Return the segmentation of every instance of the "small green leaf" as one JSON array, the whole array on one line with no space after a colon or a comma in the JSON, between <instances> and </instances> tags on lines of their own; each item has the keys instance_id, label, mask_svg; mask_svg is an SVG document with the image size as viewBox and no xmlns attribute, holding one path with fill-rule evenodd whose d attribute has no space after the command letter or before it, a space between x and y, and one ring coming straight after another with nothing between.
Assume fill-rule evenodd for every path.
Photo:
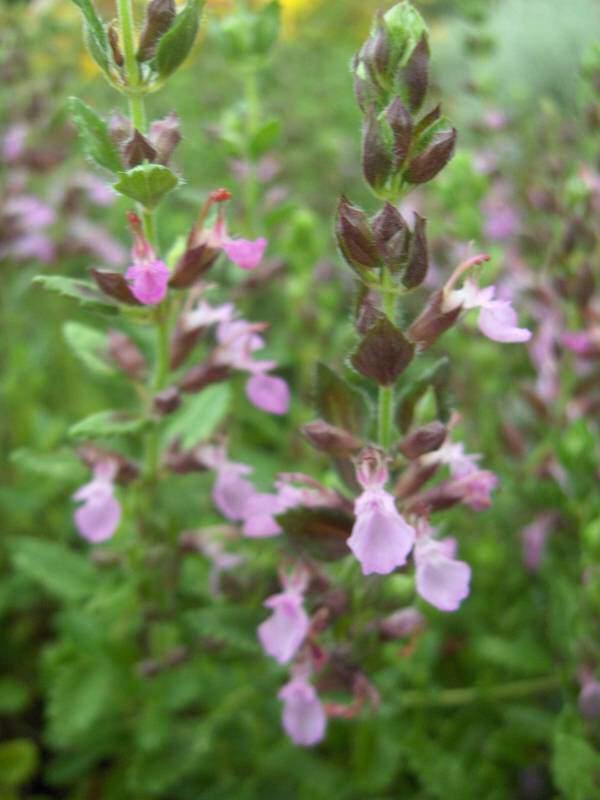
<instances>
[{"instance_id":1,"label":"small green leaf","mask_svg":"<svg viewBox=\"0 0 600 800\"><path fill-rule=\"evenodd\" d=\"M447 395L447 388L449 372L449 361L447 357L443 357L424 369L418 376L401 388L397 394L396 421L400 430L406 432L411 425L416 405L430 387L433 388L439 417L441 421L447 421L450 411Z\"/></svg>"},{"instance_id":2,"label":"small green leaf","mask_svg":"<svg viewBox=\"0 0 600 800\"><path fill-rule=\"evenodd\" d=\"M199 23L199 16L205 0L188 0L184 9L179 13L170 29L161 37L158 43L155 62L157 71L160 77L164 79L178 69L187 57L193 46L197 34Z\"/></svg>"},{"instance_id":3,"label":"small green leaf","mask_svg":"<svg viewBox=\"0 0 600 800\"><path fill-rule=\"evenodd\" d=\"M30 474L47 477L58 483L69 483L84 477L85 472L80 461L71 449L57 452L38 452L25 448L20 448L10 454L10 460L19 469Z\"/></svg>"},{"instance_id":4,"label":"small green leaf","mask_svg":"<svg viewBox=\"0 0 600 800\"><path fill-rule=\"evenodd\" d=\"M107 34L103 23L98 15L93 3L89 0L72 0L80 9L83 15L86 40L86 43L92 57L104 72L108 72L110 63L110 52Z\"/></svg>"},{"instance_id":5,"label":"small green leaf","mask_svg":"<svg viewBox=\"0 0 600 800\"><path fill-rule=\"evenodd\" d=\"M557 790L569 800L589 800L600 795L600 754L586 738L584 727L578 714L573 708L566 707L558 718L555 728L553 743L552 774Z\"/></svg>"},{"instance_id":6,"label":"small green leaf","mask_svg":"<svg viewBox=\"0 0 600 800\"><path fill-rule=\"evenodd\" d=\"M29 781L35 773L38 763L38 752L34 742L25 738L10 740L0 744L0 787L17 787Z\"/></svg>"},{"instance_id":7,"label":"small green leaf","mask_svg":"<svg viewBox=\"0 0 600 800\"><path fill-rule=\"evenodd\" d=\"M150 423L146 419L124 412L112 410L107 410L88 416L71 427L68 432L71 437L77 439L90 439L121 435L125 435L137 433Z\"/></svg>"},{"instance_id":8,"label":"small green leaf","mask_svg":"<svg viewBox=\"0 0 600 800\"><path fill-rule=\"evenodd\" d=\"M147 208L151 209L155 207L166 194L174 189L179 183L177 176L167 167L157 164L146 163L138 166L126 172L119 172L119 181L112 186L116 191L140 203Z\"/></svg>"},{"instance_id":9,"label":"small green leaf","mask_svg":"<svg viewBox=\"0 0 600 800\"><path fill-rule=\"evenodd\" d=\"M326 560L336 560L347 555L349 551L347 541L351 534L354 520L351 516L343 511L326 507L320 508L314 508L296 507L276 517L277 521L288 535L293 547L301 552L306 552L318 558Z\"/></svg>"},{"instance_id":10,"label":"small green leaf","mask_svg":"<svg viewBox=\"0 0 600 800\"><path fill-rule=\"evenodd\" d=\"M68 321L63 326L63 334L66 341L74 353L91 372L102 375L113 375L116 371L114 365L108 360L107 347L107 336L102 332L89 326L73 321Z\"/></svg>"},{"instance_id":11,"label":"small green leaf","mask_svg":"<svg viewBox=\"0 0 600 800\"><path fill-rule=\"evenodd\" d=\"M318 363L316 379L316 406L321 416L328 422L352 433L362 435L366 430L369 419L369 411L366 399L361 392L349 384L323 363Z\"/></svg>"},{"instance_id":12,"label":"small green leaf","mask_svg":"<svg viewBox=\"0 0 600 800\"><path fill-rule=\"evenodd\" d=\"M231 391L228 384L222 383L210 386L185 401L183 409L178 413L167 427L166 436L170 439L179 438L183 448L192 448L201 441L210 437L217 427L226 416L229 410L231 399Z\"/></svg>"},{"instance_id":13,"label":"small green leaf","mask_svg":"<svg viewBox=\"0 0 600 800\"><path fill-rule=\"evenodd\" d=\"M5 715L20 713L26 708L30 701L32 692L26 682L9 676L0 678L0 714Z\"/></svg>"},{"instance_id":14,"label":"small green leaf","mask_svg":"<svg viewBox=\"0 0 600 800\"><path fill-rule=\"evenodd\" d=\"M280 134L281 125L279 119L271 119L262 125L253 135L250 142L250 151L252 156L257 159L269 151L275 144Z\"/></svg>"},{"instance_id":15,"label":"small green leaf","mask_svg":"<svg viewBox=\"0 0 600 800\"><path fill-rule=\"evenodd\" d=\"M69 104L71 115L80 135L86 155L102 167L112 172L118 172L122 167L121 159L116 145L110 137L107 124L95 111L76 97L70 97Z\"/></svg>"},{"instance_id":16,"label":"small green leaf","mask_svg":"<svg viewBox=\"0 0 600 800\"><path fill-rule=\"evenodd\" d=\"M10 546L12 559L16 570L40 585L50 593L63 600L78 602L88 597L95 588L97 573L92 563L84 556L69 549L58 543L29 537L23 537L13 541Z\"/></svg>"},{"instance_id":17,"label":"small green leaf","mask_svg":"<svg viewBox=\"0 0 600 800\"><path fill-rule=\"evenodd\" d=\"M79 304L87 308L98 311L104 314L115 315L119 313L118 305L98 291L91 283L62 276L48 275L39 275L34 277L32 282L57 293L77 300Z\"/></svg>"},{"instance_id":18,"label":"small green leaf","mask_svg":"<svg viewBox=\"0 0 600 800\"><path fill-rule=\"evenodd\" d=\"M257 18L255 32L255 43L256 53L260 55L266 55L275 44L279 36L281 13L281 7L278 0L273 0L258 13Z\"/></svg>"}]
</instances>

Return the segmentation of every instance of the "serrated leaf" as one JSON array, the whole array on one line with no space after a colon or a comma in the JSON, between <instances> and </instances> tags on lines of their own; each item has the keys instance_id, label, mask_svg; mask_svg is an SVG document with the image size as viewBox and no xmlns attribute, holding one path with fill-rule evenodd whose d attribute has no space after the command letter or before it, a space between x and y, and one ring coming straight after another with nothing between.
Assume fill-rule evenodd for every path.
<instances>
[{"instance_id":1,"label":"serrated leaf","mask_svg":"<svg viewBox=\"0 0 600 800\"><path fill-rule=\"evenodd\" d=\"M161 201L163 197L178 185L179 179L171 170L164 166L157 164L142 164L126 172L119 172L119 181L112 185L116 191L140 203L147 208L152 209Z\"/></svg>"},{"instance_id":2,"label":"serrated leaf","mask_svg":"<svg viewBox=\"0 0 600 800\"><path fill-rule=\"evenodd\" d=\"M84 20L84 25L86 37L86 43L92 57L96 62L105 72L109 72L110 60L109 52L110 54L108 39L104 25L97 13L93 3L89 0L72 0L81 10Z\"/></svg>"},{"instance_id":3,"label":"serrated leaf","mask_svg":"<svg viewBox=\"0 0 600 800\"><path fill-rule=\"evenodd\" d=\"M211 436L228 413L231 401L231 390L228 384L220 383L206 388L186 401L181 411L175 416L166 429L166 436L170 439L180 438L182 447L187 449L193 447L201 441Z\"/></svg>"},{"instance_id":4,"label":"serrated leaf","mask_svg":"<svg viewBox=\"0 0 600 800\"><path fill-rule=\"evenodd\" d=\"M172 26L160 39L157 46L155 64L159 76L164 79L177 70L185 60L192 49L197 33L199 25L199 16L204 4L203 0L188 0L186 6L177 16Z\"/></svg>"},{"instance_id":5,"label":"serrated leaf","mask_svg":"<svg viewBox=\"0 0 600 800\"><path fill-rule=\"evenodd\" d=\"M317 366L316 381L316 406L321 416L327 421L354 434L361 435L365 433L369 422L369 410L367 402L364 396L360 391L349 384L323 363L319 362Z\"/></svg>"},{"instance_id":6,"label":"serrated leaf","mask_svg":"<svg viewBox=\"0 0 600 800\"><path fill-rule=\"evenodd\" d=\"M4 788L8 787L15 788L29 781L33 776L37 768L38 760L38 752L35 743L31 740L22 738L6 741L0 744L0 786Z\"/></svg>"},{"instance_id":7,"label":"serrated leaf","mask_svg":"<svg viewBox=\"0 0 600 800\"><path fill-rule=\"evenodd\" d=\"M327 507L319 508L311 508L299 507L290 510L276 517L277 521L288 536L294 548L301 551L305 551L318 558L329 560L335 560L343 557L348 554L349 550L346 542L351 534L354 520L350 515L340 510Z\"/></svg>"},{"instance_id":8,"label":"serrated leaf","mask_svg":"<svg viewBox=\"0 0 600 800\"><path fill-rule=\"evenodd\" d=\"M411 361L414 354L414 345L407 340L403 333L382 313L366 333L351 357L351 363L358 372L382 386L392 386Z\"/></svg>"},{"instance_id":9,"label":"serrated leaf","mask_svg":"<svg viewBox=\"0 0 600 800\"><path fill-rule=\"evenodd\" d=\"M16 570L40 585L51 594L63 600L77 602L86 598L95 590L97 573L93 565L88 559L60 544L31 537L22 537L11 542L10 549L12 560Z\"/></svg>"},{"instance_id":10,"label":"serrated leaf","mask_svg":"<svg viewBox=\"0 0 600 800\"><path fill-rule=\"evenodd\" d=\"M86 155L102 167L112 172L117 172L122 169L121 159L116 145L110 137L107 123L91 108L76 97L70 97L69 104L71 115L80 135Z\"/></svg>"},{"instance_id":11,"label":"serrated leaf","mask_svg":"<svg viewBox=\"0 0 600 800\"><path fill-rule=\"evenodd\" d=\"M73 439L91 439L121 435L128 435L137 433L150 423L147 419L125 412L113 410L107 410L88 416L71 427L68 432Z\"/></svg>"},{"instance_id":12,"label":"serrated leaf","mask_svg":"<svg viewBox=\"0 0 600 800\"><path fill-rule=\"evenodd\" d=\"M69 321L63 324L63 334L66 341L77 357L91 372L101 375L113 375L116 371L116 367L108 360L107 338L105 333L91 327L75 321Z\"/></svg>"},{"instance_id":13,"label":"serrated leaf","mask_svg":"<svg viewBox=\"0 0 600 800\"><path fill-rule=\"evenodd\" d=\"M119 313L118 305L98 291L91 283L63 276L45 275L40 275L33 278L32 282L41 285L45 288L76 300L84 307L98 311L104 314L115 315Z\"/></svg>"}]
</instances>

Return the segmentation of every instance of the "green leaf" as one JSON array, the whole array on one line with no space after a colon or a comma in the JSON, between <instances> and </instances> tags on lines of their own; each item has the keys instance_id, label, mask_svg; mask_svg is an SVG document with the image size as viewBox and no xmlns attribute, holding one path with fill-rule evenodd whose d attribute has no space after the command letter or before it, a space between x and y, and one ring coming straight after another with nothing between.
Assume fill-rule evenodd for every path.
<instances>
[{"instance_id":1,"label":"green leaf","mask_svg":"<svg viewBox=\"0 0 600 800\"><path fill-rule=\"evenodd\" d=\"M81 462L71 450L67 450L55 452L39 452L26 448L20 448L10 454L10 460L18 469L31 474L50 478L57 483L73 482L79 479L83 479L85 473Z\"/></svg>"},{"instance_id":2,"label":"green leaf","mask_svg":"<svg viewBox=\"0 0 600 800\"><path fill-rule=\"evenodd\" d=\"M0 678L0 714L4 715L15 714L22 712L30 702L31 696L31 691L29 687L25 682L9 676Z\"/></svg>"},{"instance_id":3,"label":"green leaf","mask_svg":"<svg viewBox=\"0 0 600 800\"><path fill-rule=\"evenodd\" d=\"M342 558L349 553L347 541L351 534L354 518L341 510L324 507L320 508L311 508L299 507L292 509L276 517L277 521L287 534L294 548L324 560L334 560Z\"/></svg>"},{"instance_id":4,"label":"green leaf","mask_svg":"<svg viewBox=\"0 0 600 800\"><path fill-rule=\"evenodd\" d=\"M586 741L584 729L579 716L573 708L566 708L558 719L554 735L552 765L552 775L557 788L563 797L573 800L589 800L600 795L600 755L590 742Z\"/></svg>"},{"instance_id":5,"label":"green leaf","mask_svg":"<svg viewBox=\"0 0 600 800\"><path fill-rule=\"evenodd\" d=\"M275 44L279 36L281 12L280 4L278 0L273 0L258 13L257 18L255 32L255 43L256 53L262 55L266 55Z\"/></svg>"},{"instance_id":6,"label":"green leaf","mask_svg":"<svg viewBox=\"0 0 600 800\"><path fill-rule=\"evenodd\" d=\"M80 9L84 19L84 23L86 43L92 57L104 72L108 72L110 64L110 52L108 40L104 24L98 15L94 6L91 0L72 0Z\"/></svg>"},{"instance_id":7,"label":"green leaf","mask_svg":"<svg viewBox=\"0 0 600 800\"><path fill-rule=\"evenodd\" d=\"M119 311L118 305L100 292L90 282L69 278L64 276L46 275L39 275L34 277L32 282L40 285L49 290L70 298L76 299L81 306L110 315L117 315Z\"/></svg>"},{"instance_id":8,"label":"green leaf","mask_svg":"<svg viewBox=\"0 0 600 800\"><path fill-rule=\"evenodd\" d=\"M358 435L362 435L365 431L369 420L369 409L365 398L361 392L346 382L327 366L319 362L317 366L316 383L316 406L321 416L330 423Z\"/></svg>"},{"instance_id":9,"label":"green leaf","mask_svg":"<svg viewBox=\"0 0 600 800\"><path fill-rule=\"evenodd\" d=\"M29 537L22 537L12 541L10 545L11 557L16 570L40 585L50 593L62 600L76 602L87 598L95 588L97 573L92 563L85 557L58 543Z\"/></svg>"},{"instance_id":10,"label":"green leaf","mask_svg":"<svg viewBox=\"0 0 600 800\"><path fill-rule=\"evenodd\" d=\"M407 431L411 425L416 405L430 387L433 388L439 417L441 421L447 421L450 410L447 395L447 387L449 372L449 361L447 357L443 357L422 371L419 375L400 390L397 395L396 421L400 430Z\"/></svg>"},{"instance_id":11,"label":"green leaf","mask_svg":"<svg viewBox=\"0 0 600 800\"><path fill-rule=\"evenodd\" d=\"M125 412L113 410L106 410L87 417L72 426L69 430L69 436L76 439L90 439L137 433L149 424L149 420Z\"/></svg>"},{"instance_id":12,"label":"green leaf","mask_svg":"<svg viewBox=\"0 0 600 800\"><path fill-rule=\"evenodd\" d=\"M170 29L161 37L158 43L155 62L157 71L160 77L164 79L178 69L187 57L193 46L197 34L199 23L199 16L205 0L188 0L184 10L179 13Z\"/></svg>"},{"instance_id":13,"label":"green leaf","mask_svg":"<svg viewBox=\"0 0 600 800\"><path fill-rule=\"evenodd\" d=\"M281 127L280 119L271 119L264 123L253 135L250 142L250 151L252 156L257 159L261 157L273 147L279 138Z\"/></svg>"},{"instance_id":14,"label":"green leaf","mask_svg":"<svg viewBox=\"0 0 600 800\"><path fill-rule=\"evenodd\" d=\"M180 179L169 169L163 165L146 163L138 166L126 172L119 172L119 181L112 186L116 191L140 203L147 208L152 209L160 202L163 197L178 185Z\"/></svg>"},{"instance_id":15,"label":"green leaf","mask_svg":"<svg viewBox=\"0 0 600 800\"><path fill-rule=\"evenodd\" d=\"M107 123L91 108L76 97L70 97L69 104L71 115L80 135L86 155L102 167L112 172L117 172L122 169L122 164L118 149L109 134Z\"/></svg>"},{"instance_id":16,"label":"green leaf","mask_svg":"<svg viewBox=\"0 0 600 800\"><path fill-rule=\"evenodd\" d=\"M231 391L229 385L225 383L219 383L208 387L202 391L186 400L183 409L175 416L166 429L166 437L170 439L179 438L183 448L190 448L211 436L217 427L221 423L228 413L231 401Z\"/></svg>"},{"instance_id":17,"label":"green leaf","mask_svg":"<svg viewBox=\"0 0 600 800\"><path fill-rule=\"evenodd\" d=\"M94 373L102 375L112 375L117 371L108 359L107 338L104 333L92 327L73 321L68 321L63 326L63 334L66 341L78 358Z\"/></svg>"},{"instance_id":18,"label":"green leaf","mask_svg":"<svg viewBox=\"0 0 600 800\"><path fill-rule=\"evenodd\" d=\"M38 763L38 751L34 742L25 738L6 741L0 745L0 787L17 787L27 782L34 776Z\"/></svg>"}]
</instances>

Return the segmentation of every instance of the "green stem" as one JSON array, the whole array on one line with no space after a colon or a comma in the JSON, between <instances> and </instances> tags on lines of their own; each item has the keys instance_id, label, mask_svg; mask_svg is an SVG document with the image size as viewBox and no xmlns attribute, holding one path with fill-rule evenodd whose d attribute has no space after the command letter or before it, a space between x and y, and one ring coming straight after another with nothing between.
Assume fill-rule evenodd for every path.
<instances>
[{"instance_id":1,"label":"green stem","mask_svg":"<svg viewBox=\"0 0 600 800\"><path fill-rule=\"evenodd\" d=\"M378 440L381 447L386 451L391 444L391 437L393 426L393 387L386 387L380 386L378 397ZM392 322L395 322L395 304L396 306L395 294L388 269L383 267L380 289L382 296L383 311Z\"/></svg>"},{"instance_id":2,"label":"green stem","mask_svg":"<svg viewBox=\"0 0 600 800\"><path fill-rule=\"evenodd\" d=\"M136 55L135 23L133 13L132 0L117 0L117 7L120 26L128 89L127 93L130 117L134 127L143 134L147 128L147 120L144 97L140 90L140 73ZM149 393L150 399L165 386L168 377L170 364L169 309L167 302L163 302L154 310L154 320L156 327L156 336L154 370L149 382ZM157 477L160 460L160 444L158 431L153 424L146 435L145 442L144 479L148 485L154 484ZM155 213L140 206L139 210L143 223L145 235L153 249L158 253L159 249ZM148 417L152 417L153 410L151 404L147 411Z\"/></svg>"},{"instance_id":3,"label":"green stem","mask_svg":"<svg viewBox=\"0 0 600 800\"><path fill-rule=\"evenodd\" d=\"M258 90L257 71L251 66L246 69L244 76L244 93L246 109L246 150L245 155L248 168L248 175L244 183L244 202L246 217L247 232L249 236L257 235L259 192L259 185L257 173L257 166L251 150L251 142L258 128L260 120L260 103Z\"/></svg>"},{"instance_id":4,"label":"green stem","mask_svg":"<svg viewBox=\"0 0 600 800\"><path fill-rule=\"evenodd\" d=\"M546 676L538 678L523 680L490 687L476 687L449 689L436 692L406 691L401 694L401 704L403 708L440 707L459 706L477 702L493 702L518 699L532 695L555 691L561 687L561 679L555 676Z\"/></svg>"}]
</instances>

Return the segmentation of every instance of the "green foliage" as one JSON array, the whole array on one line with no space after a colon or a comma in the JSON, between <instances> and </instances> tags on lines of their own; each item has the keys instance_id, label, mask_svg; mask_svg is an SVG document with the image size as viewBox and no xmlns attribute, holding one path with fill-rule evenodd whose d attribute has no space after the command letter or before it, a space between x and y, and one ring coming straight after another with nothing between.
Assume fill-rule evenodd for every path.
<instances>
[{"instance_id":1,"label":"green foliage","mask_svg":"<svg viewBox=\"0 0 600 800\"><path fill-rule=\"evenodd\" d=\"M91 56L104 71L108 72L110 60L108 37L103 23L97 13L92 0L72 0L80 8L83 17L86 42Z\"/></svg>"},{"instance_id":2,"label":"green foliage","mask_svg":"<svg viewBox=\"0 0 600 800\"><path fill-rule=\"evenodd\" d=\"M63 324L63 334L68 344L79 359L91 372L101 375L112 375L117 371L107 358L107 340L105 334L96 329L78 322L70 321Z\"/></svg>"},{"instance_id":3,"label":"green foliage","mask_svg":"<svg viewBox=\"0 0 600 800\"><path fill-rule=\"evenodd\" d=\"M148 423L146 419L130 413L116 410L107 410L95 413L74 424L69 430L69 435L75 439L91 439L139 433Z\"/></svg>"},{"instance_id":4,"label":"green foliage","mask_svg":"<svg viewBox=\"0 0 600 800\"><path fill-rule=\"evenodd\" d=\"M148 209L152 209L162 200L164 196L177 187L180 181L170 169L162 165L145 163L125 172L119 172L119 180L112 186L117 192L138 202Z\"/></svg>"},{"instance_id":5,"label":"green foliage","mask_svg":"<svg viewBox=\"0 0 600 800\"><path fill-rule=\"evenodd\" d=\"M13 541L10 549L12 559L16 569L24 576L40 585L53 596L64 601L79 602L90 596L96 585L97 575L93 566L84 556L77 553L67 546L58 543L30 537L23 537Z\"/></svg>"},{"instance_id":6,"label":"green foliage","mask_svg":"<svg viewBox=\"0 0 600 800\"><path fill-rule=\"evenodd\" d=\"M79 305L91 310L100 312L105 315L115 315L119 313L118 305L112 301L100 292L89 282L63 276L49 275L39 275L33 278L33 283L38 284L51 291L78 301Z\"/></svg>"},{"instance_id":7,"label":"green foliage","mask_svg":"<svg viewBox=\"0 0 600 800\"><path fill-rule=\"evenodd\" d=\"M117 147L110 136L106 122L91 108L76 97L72 97L69 102L70 112L81 138L85 154L98 165L112 172L117 172L122 169L121 158Z\"/></svg>"},{"instance_id":8,"label":"green foliage","mask_svg":"<svg viewBox=\"0 0 600 800\"><path fill-rule=\"evenodd\" d=\"M156 68L160 78L165 79L179 68L191 51L197 34L200 14L204 4L204 0L187 0L186 6L177 16L172 26L159 40L156 53Z\"/></svg>"}]
</instances>

